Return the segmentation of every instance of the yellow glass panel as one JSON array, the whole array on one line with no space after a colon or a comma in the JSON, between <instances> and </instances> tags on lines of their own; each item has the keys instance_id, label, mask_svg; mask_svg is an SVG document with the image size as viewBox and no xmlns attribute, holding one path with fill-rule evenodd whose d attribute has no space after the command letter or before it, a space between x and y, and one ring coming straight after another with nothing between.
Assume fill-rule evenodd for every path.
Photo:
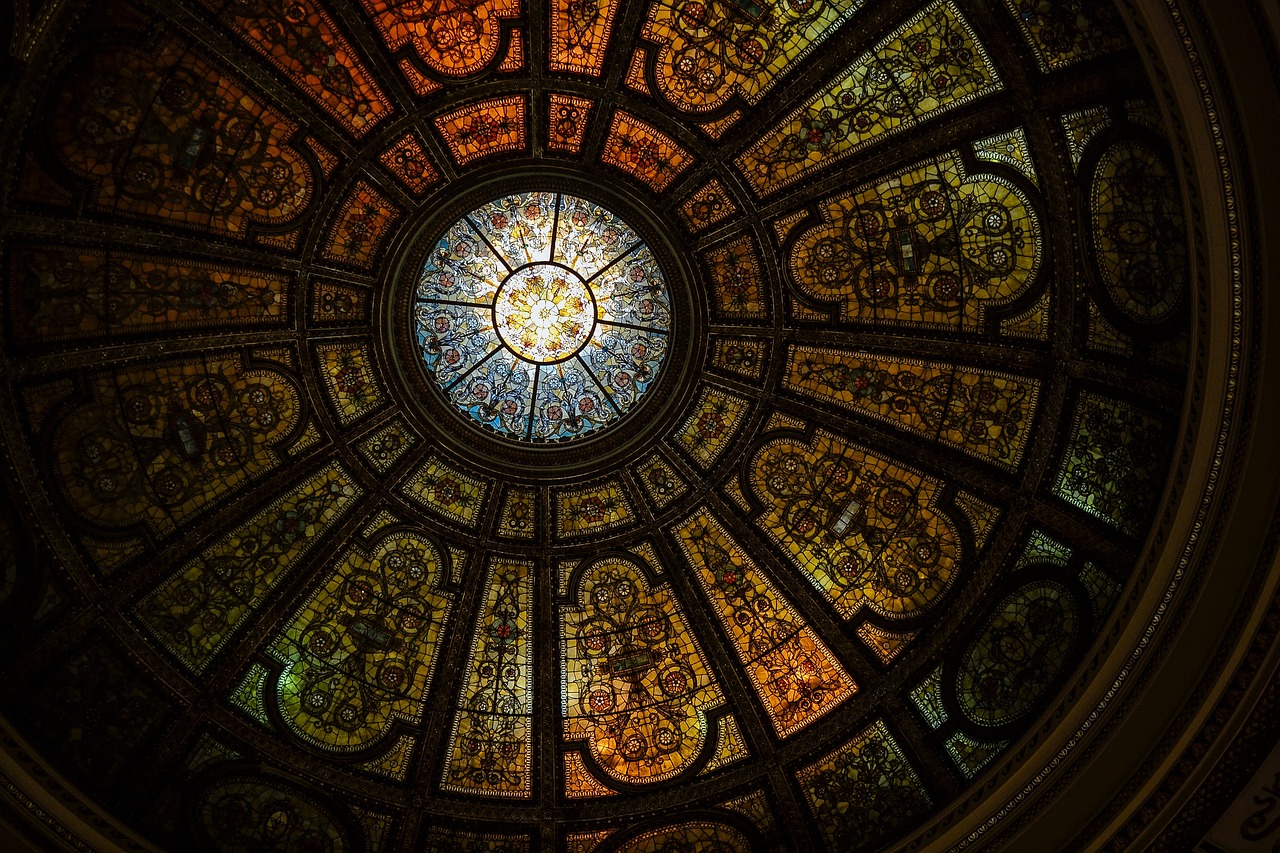
<instances>
[{"instance_id":1,"label":"yellow glass panel","mask_svg":"<svg viewBox=\"0 0 1280 853\"><path fill-rule=\"evenodd\" d=\"M328 13L312 0L293 0L287 4L272 0L201 0L224 22L355 136L360 137L393 111L391 106L361 60Z\"/></svg>"},{"instance_id":2,"label":"yellow glass panel","mask_svg":"<svg viewBox=\"0 0 1280 853\"><path fill-rule=\"evenodd\" d=\"M576 751L564 752L563 785L564 796L568 799L580 799L618 796L618 792L605 785L588 769L580 753Z\"/></svg>"},{"instance_id":3,"label":"yellow glass panel","mask_svg":"<svg viewBox=\"0 0 1280 853\"><path fill-rule=\"evenodd\" d=\"M715 750L710 761L705 765L699 775L707 774L727 765L746 758L750 756L750 751L746 745L735 716L730 714L721 718L718 724L718 732Z\"/></svg>"},{"instance_id":4,"label":"yellow glass panel","mask_svg":"<svg viewBox=\"0 0 1280 853\"><path fill-rule=\"evenodd\" d=\"M620 0L555 0L551 5L551 40L548 60L551 71L572 72L596 77L600 76L606 51L610 41L614 19L620 5Z\"/></svg>"},{"instance_id":5,"label":"yellow glass panel","mask_svg":"<svg viewBox=\"0 0 1280 853\"><path fill-rule=\"evenodd\" d=\"M1040 183L1024 128L1019 128L971 143L976 159L986 162L1003 164L1017 170L1038 187Z\"/></svg>"},{"instance_id":6,"label":"yellow glass panel","mask_svg":"<svg viewBox=\"0 0 1280 853\"><path fill-rule=\"evenodd\" d=\"M683 220L692 231L701 231L737 213L738 209L718 179L713 179L693 194L679 209Z\"/></svg>"},{"instance_id":7,"label":"yellow glass panel","mask_svg":"<svg viewBox=\"0 0 1280 853\"><path fill-rule=\"evenodd\" d=\"M528 799L532 794L530 771L532 742L531 609L533 566L526 562L502 558L491 558L486 580L483 611L477 621L448 745L442 787L456 792Z\"/></svg>"},{"instance_id":8,"label":"yellow glass panel","mask_svg":"<svg viewBox=\"0 0 1280 853\"><path fill-rule=\"evenodd\" d=\"M954 524L936 506L942 484L826 432L818 431L808 445L792 438L772 440L758 450L751 464L751 488L766 510L755 520L847 620L866 606L885 618L912 617L931 607L954 581L961 550Z\"/></svg>"},{"instance_id":9,"label":"yellow glass panel","mask_svg":"<svg viewBox=\"0 0 1280 853\"><path fill-rule=\"evenodd\" d=\"M723 698L679 607L667 586L652 587L635 561L614 556L591 563L578 585L575 605L562 611L564 740L585 741L596 764L615 779L625 782L655 782L679 774L702 752L708 732L707 712L723 703Z\"/></svg>"},{"instance_id":10,"label":"yellow glass panel","mask_svg":"<svg viewBox=\"0 0 1280 853\"><path fill-rule=\"evenodd\" d=\"M308 135L304 141L307 147L316 158L320 166L321 174L326 178L331 177L340 163L340 158L312 135Z\"/></svg>"},{"instance_id":11,"label":"yellow glass panel","mask_svg":"<svg viewBox=\"0 0 1280 853\"><path fill-rule=\"evenodd\" d=\"M642 462L636 472L644 492L656 509L661 510L688 492L689 487L666 459L655 453Z\"/></svg>"},{"instance_id":12,"label":"yellow glass panel","mask_svg":"<svg viewBox=\"0 0 1280 853\"><path fill-rule=\"evenodd\" d=\"M252 663L245 674L227 698L231 705L243 712L265 728L275 730L265 706L265 699L270 672L260 663Z\"/></svg>"},{"instance_id":13,"label":"yellow glass panel","mask_svg":"<svg viewBox=\"0 0 1280 853\"><path fill-rule=\"evenodd\" d=\"M1113 124L1109 112L1106 107L1092 107L1063 115L1060 119L1066 139L1069 153L1073 166L1079 167L1085 151L1093 139Z\"/></svg>"},{"instance_id":14,"label":"yellow glass panel","mask_svg":"<svg viewBox=\"0 0 1280 853\"><path fill-rule=\"evenodd\" d=\"M373 20L387 47L393 54L410 45L419 58L432 72L448 77L462 77L474 74L489 66L497 57L503 41L502 33L503 21L518 17L521 7L520 0L472 0L460 3L449 0L361 0L361 4Z\"/></svg>"},{"instance_id":15,"label":"yellow glass panel","mask_svg":"<svg viewBox=\"0 0 1280 853\"><path fill-rule=\"evenodd\" d=\"M1003 336L1044 341L1049 341L1052 316L1050 291L1046 290L1040 298L1031 307L1020 313L1000 321L1000 331Z\"/></svg>"},{"instance_id":16,"label":"yellow glass panel","mask_svg":"<svg viewBox=\"0 0 1280 853\"><path fill-rule=\"evenodd\" d=\"M369 464L380 473L387 473L417 441L417 437L404 423L397 419L357 442L354 447Z\"/></svg>"},{"instance_id":17,"label":"yellow glass panel","mask_svg":"<svg viewBox=\"0 0 1280 853\"><path fill-rule=\"evenodd\" d=\"M749 405L748 400L714 388L705 388L690 414L676 432L674 438L675 443L689 455L700 468L708 469L733 440L746 421Z\"/></svg>"},{"instance_id":18,"label":"yellow glass panel","mask_svg":"<svg viewBox=\"0 0 1280 853\"><path fill-rule=\"evenodd\" d=\"M187 667L201 673L238 628L256 611L271 591L353 504L360 490L337 464L331 464L250 518L170 575L160 586L137 605L134 612L146 628Z\"/></svg>"},{"instance_id":19,"label":"yellow glass panel","mask_svg":"<svg viewBox=\"0 0 1280 853\"><path fill-rule=\"evenodd\" d=\"M700 124L699 126L702 131L713 140L718 140L733 126L743 117L743 113L739 110L735 110L724 118Z\"/></svg>"},{"instance_id":20,"label":"yellow glass panel","mask_svg":"<svg viewBox=\"0 0 1280 853\"><path fill-rule=\"evenodd\" d=\"M643 37L662 46L657 56L657 80L662 96L680 109L696 112L712 111L724 104L733 93L753 104L758 104L766 92L803 58L813 51L862 4L862 0L754 0L705 0L701 2L674 2L657 0L650 5Z\"/></svg>"},{"instance_id":21,"label":"yellow glass panel","mask_svg":"<svg viewBox=\"0 0 1280 853\"><path fill-rule=\"evenodd\" d=\"M674 531L683 553L696 574L779 737L787 737L825 715L857 690L855 683L829 649L733 539L705 509L680 524Z\"/></svg>"},{"instance_id":22,"label":"yellow glass panel","mask_svg":"<svg viewBox=\"0 0 1280 853\"><path fill-rule=\"evenodd\" d=\"M405 77L410 86L418 97L425 97L440 91L444 88L442 84L424 75L418 68L415 62L407 56L400 59L397 65Z\"/></svg>"},{"instance_id":23,"label":"yellow glass panel","mask_svg":"<svg viewBox=\"0 0 1280 853\"><path fill-rule=\"evenodd\" d=\"M652 94L645 76L645 63L648 52L643 48L636 48L623 81L626 87L634 91L648 96Z\"/></svg>"},{"instance_id":24,"label":"yellow glass panel","mask_svg":"<svg viewBox=\"0 0 1280 853\"><path fill-rule=\"evenodd\" d=\"M756 381L763 379L765 363L768 356L768 343L762 338L715 338L711 363L713 367Z\"/></svg>"},{"instance_id":25,"label":"yellow glass panel","mask_svg":"<svg viewBox=\"0 0 1280 853\"><path fill-rule=\"evenodd\" d=\"M973 32L951 0L943 0L928 7L847 68L831 86L791 114L735 161L758 195L770 194L815 170L845 158L871 144L920 123L934 115L1002 89L994 68Z\"/></svg>"},{"instance_id":26,"label":"yellow glass panel","mask_svg":"<svg viewBox=\"0 0 1280 853\"><path fill-rule=\"evenodd\" d=\"M633 521L634 514L620 482L614 480L600 485L576 490L560 492L556 495L556 530L559 537L570 537L605 531Z\"/></svg>"},{"instance_id":27,"label":"yellow glass panel","mask_svg":"<svg viewBox=\"0 0 1280 853\"><path fill-rule=\"evenodd\" d=\"M424 461L403 488L404 493L416 502L433 512L468 527L473 527L477 522L489 486L485 481L460 471L433 454Z\"/></svg>"},{"instance_id":28,"label":"yellow glass panel","mask_svg":"<svg viewBox=\"0 0 1280 853\"><path fill-rule=\"evenodd\" d=\"M354 422L380 406L384 400L373 366L368 346L362 345L327 345L317 347L317 355L321 364L321 372L330 401L338 413L339 420L344 426Z\"/></svg>"},{"instance_id":29,"label":"yellow glass panel","mask_svg":"<svg viewBox=\"0 0 1280 853\"><path fill-rule=\"evenodd\" d=\"M820 205L823 222L801 233L791 248L788 267L792 282L804 297L839 309L841 320L869 324L907 324L973 331L983 327L987 309L1009 303L1029 287L1039 271L1042 255L1040 222L1024 193L997 176L967 176L957 158L945 157L831 199Z\"/></svg>"},{"instance_id":30,"label":"yellow glass panel","mask_svg":"<svg viewBox=\"0 0 1280 853\"><path fill-rule=\"evenodd\" d=\"M727 809L738 813L748 818L763 835L770 835L776 828L776 821L773 810L765 793L761 788L750 793L731 799L720 804L719 808Z\"/></svg>"},{"instance_id":31,"label":"yellow glass panel","mask_svg":"<svg viewBox=\"0 0 1280 853\"><path fill-rule=\"evenodd\" d=\"M536 523L538 515L538 492L534 490L512 488L508 492L503 502L498 521L498 534L510 538L531 540L538 536L539 529Z\"/></svg>"},{"instance_id":32,"label":"yellow glass panel","mask_svg":"<svg viewBox=\"0 0 1280 853\"><path fill-rule=\"evenodd\" d=\"M276 683L279 708L287 726L305 740L325 748L353 751L368 746L385 734L394 720L417 720L433 673L439 641L450 615L451 599L438 589L446 574L440 552L433 543L419 534L401 531L386 535L370 548L354 546L338 559L327 577L271 647L271 654L284 665Z\"/></svg>"},{"instance_id":33,"label":"yellow glass panel","mask_svg":"<svg viewBox=\"0 0 1280 853\"><path fill-rule=\"evenodd\" d=\"M52 454L62 493L80 515L94 524L118 528L144 521L155 532L166 532L200 513L203 509L277 466L280 446L297 425L300 406L297 389L282 373L271 369L246 367L239 356L211 355L202 359L88 375L89 401L65 411L53 429Z\"/></svg>"},{"instance_id":34,"label":"yellow glass panel","mask_svg":"<svg viewBox=\"0 0 1280 853\"><path fill-rule=\"evenodd\" d=\"M870 354L807 346L791 346L784 381L788 389L891 424L1011 469L1017 467L1027 443L1038 402L1039 382L1032 379L946 363L903 358L884 359Z\"/></svg>"},{"instance_id":35,"label":"yellow glass panel","mask_svg":"<svg viewBox=\"0 0 1280 853\"><path fill-rule=\"evenodd\" d=\"M405 780L408 774L410 760L416 739L408 735L401 735L394 743L373 760L362 762L358 765L360 769L401 782Z\"/></svg>"}]
</instances>

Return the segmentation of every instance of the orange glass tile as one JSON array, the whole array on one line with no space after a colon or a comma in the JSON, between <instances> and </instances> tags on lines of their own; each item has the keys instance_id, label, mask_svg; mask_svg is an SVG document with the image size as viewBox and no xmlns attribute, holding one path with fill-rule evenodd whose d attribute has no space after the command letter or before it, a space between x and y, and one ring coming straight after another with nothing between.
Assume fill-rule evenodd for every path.
<instances>
[{"instance_id":1,"label":"orange glass tile","mask_svg":"<svg viewBox=\"0 0 1280 853\"><path fill-rule=\"evenodd\" d=\"M501 22L517 17L520 12L520 0L471 0L467 2L405 2L401 0L361 0L361 4L370 16L390 51L394 53L409 45L433 72L450 77L462 77L477 73L487 67L495 60L502 41Z\"/></svg>"},{"instance_id":2,"label":"orange glass tile","mask_svg":"<svg viewBox=\"0 0 1280 853\"><path fill-rule=\"evenodd\" d=\"M393 111L391 105L331 17L312 0L293 0L287 4L271 0L202 0L205 5L219 14L220 19L356 137L361 136Z\"/></svg>"},{"instance_id":3,"label":"orange glass tile","mask_svg":"<svg viewBox=\"0 0 1280 853\"><path fill-rule=\"evenodd\" d=\"M359 321L366 317L371 296L368 288L340 282L323 280L313 280L311 287L311 317L314 322L332 322Z\"/></svg>"},{"instance_id":4,"label":"orange glass tile","mask_svg":"<svg viewBox=\"0 0 1280 853\"><path fill-rule=\"evenodd\" d=\"M437 117L434 121L456 162L461 165L503 152L521 150L526 147L526 118L527 102L525 96L508 96L474 103Z\"/></svg>"},{"instance_id":5,"label":"orange glass tile","mask_svg":"<svg viewBox=\"0 0 1280 853\"><path fill-rule=\"evenodd\" d=\"M797 224L808 217L808 211L802 209L786 216L777 219L773 221L773 229L779 244L785 243L791 232Z\"/></svg>"},{"instance_id":6,"label":"orange glass tile","mask_svg":"<svg viewBox=\"0 0 1280 853\"><path fill-rule=\"evenodd\" d=\"M727 531L703 508L682 523L674 530L681 548L748 675L779 737L785 738L827 714L857 690L856 684L827 646Z\"/></svg>"},{"instance_id":7,"label":"orange glass tile","mask_svg":"<svg viewBox=\"0 0 1280 853\"><path fill-rule=\"evenodd\" d=\"M736 318L763 318L767 316L768 303L763 281L759 253L751 239L744 236L722 247L707 253L704 258L715 296L713 306L720 316Z\"/></svg>"},{"instance_id":8,"label":"orange glass tile","mask_svg":"<svg viewBox=\"0 0 1280 853\"><path fill-rule=\"evenodd\" d=\"M430 186L439 180L439 175L428 159L421 142L413 132L408 132L380 156L380 161L393 175L415 195L423 195Z\"/></svg>"},{"instance_id":9,"label":"orange glass tile","mask_svg":"<svg viewBox=\"0 0 1280 853\"><path fill-rule=\"evenodd\" d=\"M580 73L594 77L600 76L606 51L609 44L614 19L621 0L555 0L551 12L551 38L549 66L552 71Z\"/></svg>"},{"instance_id":10,"label":"orange glass tile","mask_svg":"<svg viewBox=\"0 0 1280 853\"><path fill-rule=\"evenodd\" d=\"M525 66L525 56L523 36L520 31L516 30L511 35L507 53L498 69L501 72L513 72L522 70Z\"/></svg>"},{"instance_id":11,"label":"orange glass tile","mask_svg":"<svg viewBox=\"0 0 1280 853\"><path fill-rule=\"evenodd\" d=\"M670 138L642 120L620 110L614 114L602 156L603 162L616 167L645 183L656 192L662 192L676 177L693 163L692 155Z\"/></svg>"},{"instance_id":12,"label":"orange glass tile","mask_svg":"<svg viewBox=\"0 0 1280 853\"><path fill-rule=\"evenodd\" d=\"M254 237L257 243L291 252L297 250L301 235L299 228L283 233L259 233Z\"/></svg>"},{"instance_id":13,"label":"orange glass tile","mask_svg":"<svg viewBox=\"0 0 1280 853\"><path fill-rule=\"evenodd\" d=\"M412 60L406 58L401 60L398 64L406 79L417 95L421 97L437 92L444 88L441 84L425 76L417 69Z\"/></svg>"},{"instance_id":14,"label":"orange glass tile","mask_svg":"<svg viewBox=\"0 0 1280 853\"><path fill-rule=\"evenodd\" d=\"M719 181L713 178L684 203L679 210L681 216L692 231L700 231L737 213L738 209Z\"/></svg>"},{"instance_id":15,"label":"orange glass tile","mask_svg":"<svg viewBox=\"0 0 1280 853\"><path fill-rule=\"evenodd\" d=\"M609 788L588 770L580 754L576 751L564 753L564 796L569 799L594 798L616 796L617 792Z\"/></svg>"},{"instance_id":16,"label":"orange glass tile","mask_svg":"<svg viewBox=\"0 0 1280 853\"><path fill-rule=\"evenodd\" d=\"M711 138L718 141L743 115L740 111L735 110L726 117L717 121L707 122L699 125L700 129Z\"/></svg>"},{"instance_id":17,"label":"orange glass tile","mask_svg":"<svg viewBox=\"0 0 1280 853\"><path fill-rule=\"evenodd\" d=\"M552 149L576 154L580 152L588 121L594 106L594 100L552 93L550 97L548 140L548 147Z\"/></svg>"},{"instance_id":18,"label":"orange glass tile","mask_svg":"<svg viewBox=\"0 0 1280 853\"><path fill-rule=\"evenodd\" d=\"M633 54L624 82L627 88L648 95L652 94L645 76L646 51L638 48Z\"/></svg>"},{"instance_id":19,"label":"orange glass tile","mask_svg":"<svg viewBox=\"0 0 1280 853\"><path fill-rule=\"evenodd\" d=\"M336 169L339 163L339 157L312 136L308 136L305 140L306 147L313 153L321 167L322 174L326 178L330 177Z\"/></svg>"},{"instance_id":20,"label":"orange glass tile","mask_svg":"<svg viewBox=\"0 0 1280 853\"><path fill-rule=\"evenodd\" d=\"M877 655L883 663L888 664L902 652L919 633L911 632L901 633L887 631L867 621L859 626L856 633L863 643Z\"/></svg>"},{"instance_id":21,"label":"orange glass tile","mask_svg":"<svg viewBox=\"0 0 1280 853\"><path fill-rule=\"evenodd\" d=\"M604 829L606 830L576 832L568 834L564 839L564 847L565 853L594 853L603 844L604 840L614 833L616 829ZM566 791L566 796L570 796Z\"/></svg>"},{"instance_id":22,"label":"orange glass tile","mask_svg":"<svg viewBox=\"0 0 1280 853\"><path fill-rule=\"evenodd\" d=\"M400 217L400 210L383 197L367 183L359 181L345 199L337 218L331 227L322 255L325 259L342 262L363 268L371 268L380 246L392 224Z\"/></svg>"}]
</instances>

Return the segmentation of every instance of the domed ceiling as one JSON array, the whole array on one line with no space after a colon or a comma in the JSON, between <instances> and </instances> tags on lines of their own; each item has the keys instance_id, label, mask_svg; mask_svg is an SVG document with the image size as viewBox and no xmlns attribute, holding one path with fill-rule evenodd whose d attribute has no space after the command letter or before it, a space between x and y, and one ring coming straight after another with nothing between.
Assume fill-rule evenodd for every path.
<instances>
[{"instance_id":1,"label":"domed ceiling","mask_svg":"<svg viewBox=\"0 0 1280 853\"><path fill-rule=\"evenodd\" d=\"M1184 397L1190 311L1183 213L1163 125L1121 21L1109 3L1041 0L555 0L296 0L109 1L63 5L59 32L10 85L3 196L5 501L4 713L55 767L141 835L170 850L879 850L979 785L1051 709L1111 620L1160 504Z\"/></svg>"}]
</instances>

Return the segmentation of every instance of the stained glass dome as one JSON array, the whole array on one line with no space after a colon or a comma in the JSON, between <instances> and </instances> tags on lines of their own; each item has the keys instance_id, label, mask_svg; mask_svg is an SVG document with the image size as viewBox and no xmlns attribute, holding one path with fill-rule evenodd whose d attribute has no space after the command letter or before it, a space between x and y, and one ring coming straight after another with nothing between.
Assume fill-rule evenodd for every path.
<instances>
[{"instance_id":1,"label":"stained glass dome","mask_svg":"<svg viewBox=\"0 0 1280 853\"><path fill-rule=\"evenodd\" d=\"M0 96L8 110L0 129L0 639L0 715L49 780L95 804L42 807L45 814L106 814L137 849L634 853L929 849L947 832L959 847L1026 790L1059 784L1047 765L1069 751L1143 673L1126 669L1191 592L1173 588L1230 500L1228 405L1202 405L1208 375L1244 390L1247 375L1208 369L1253 334L1231 309L1233 279L1209 266L1256 250L1201 246L1214 231L1188 174L1228 175L1184 138L1123 3L1106 0L289 0L47 0L0 4L0 28L21 17ZM1212 468L1212 482L1190 480L1191 459Z\"/></svg>"},{"instance_id":2,"label":"stained glass dome","mask_svg":"<svg viewBox=\"0 0 1280 853\"><path fill-rule=\"evenodd\" d=\"M424 263L414 295L412 318L420 353L434 385L474 423L503 436L530 442L564 441L595 432L626 417L659 377L671 331L671 306L664 275L653 253L632 227L601 205L567 194L534 192L500 197L471 211L440 237Z\"/></svg>"}]
</instances>

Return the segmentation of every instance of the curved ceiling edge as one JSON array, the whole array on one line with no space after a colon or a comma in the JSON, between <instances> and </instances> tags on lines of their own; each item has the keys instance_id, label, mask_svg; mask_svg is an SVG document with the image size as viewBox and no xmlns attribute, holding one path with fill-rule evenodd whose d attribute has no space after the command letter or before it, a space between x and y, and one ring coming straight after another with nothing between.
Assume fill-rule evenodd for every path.
<instances>
[{"instance_id":1,"label":"curved ceiling edge","mask_svg":"<svg viewBox=\"0 0 1280 853\"><path fill-rule=\"evenodd\" d=\"M1098 668L1092 682L1076 694L1049 733L1032 732L1010 752L1013 768L979 804L946 810L894 849L909 850L999 849L1022 842L1044 849L1144 849L1188 796L1185 752L1236 677L1238 665L1251 648L1275 661L1275 639L1263 626L1280 582L1274 529L1235 525L1224 533L1234 511L1255 501L1261 516L1275 517L1280 455L1273 440L1280 407L1263 405L1273 380L1263 384L1262 373L1280 362L1276 314L1262 328L1264 271L1280 268L1276 226L1265 229L1246 215L1268 202L1265 187L1280 188L1280 171L1259 140L1273 138L1256 125L1280 129L1275 96L1248 82L1264 63L1266 33L1234 41L1225 53L1207 31L1238 32L1247 16L1238 4L1132 0L1120 4L1148 64L1166 83L1155 91L1163 106L1181 120L1182 167L1190 165L1203 219L1200 278L1209 319L1195 329L1200 360L1192 367L1199 394L1189 394L1184 411L1182 494L1173 518L1166 517L1157 542L1148 537L1141 562L1151 576L1143 596L1131 603L1138 617L1100 637L1092 653ZM1246 700L1233 724L1202 740L1193 766L1205 768L1223 751L1252 706ZM1166 663L1211 660L1232 665L1203 680L1199 666ZM1249 134L1238 123L1242 92L1253 102ZM1198 416L1193 435L1184 434L1188 412ZM1230 407L1234 415L1225 425L1217 415ZM1153 796L1163 781L1175 793ZM1268 679L1259 676L1254 699ZM1235 180L1224 188L1224 170Z\"/></svg>"}]
</instances>

